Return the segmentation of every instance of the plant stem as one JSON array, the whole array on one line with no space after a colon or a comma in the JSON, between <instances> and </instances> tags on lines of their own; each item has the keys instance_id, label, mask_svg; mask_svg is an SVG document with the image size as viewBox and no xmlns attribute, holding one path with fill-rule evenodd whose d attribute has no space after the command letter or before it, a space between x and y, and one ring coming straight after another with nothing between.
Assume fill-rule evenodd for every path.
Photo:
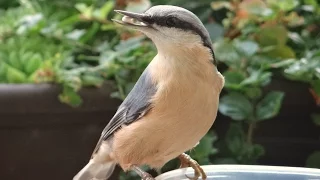
<instances>
[{"instance_id":1,"label":"plant stem","mask_svg":"<svg viewBox=\"0 0 320 180\"><path fill-rule=\"evenodd\" d=\"M115 78L118 90L119 90L120 97L123 101L126 97L126 95L123 88L120 84L119 80L120 78L116 75L115 74Z\"/></svg>"},{"instance_id":2,"label":"plant stem","mask_svg":"<svg viewBox=\"0 0 320 180\"><path fill-rule=\"evenodd\" d=\"M249 124L247 136L247 143L252 144L252 142L253 132L255 127L255 123L253 122L249 123Z\"/></svg>"},{"instance_id":3,"label":"plant stem","mask_svg":"<svg viewBox=\"0 0 320 180\"><path fill-rule=\"evenodd\" d=\"M98 56L90 56L81 54L81 55L78 56L79 61L80 60L84 60L89 61L98 62L100 57Z\"/></svg>"}]
</instances>

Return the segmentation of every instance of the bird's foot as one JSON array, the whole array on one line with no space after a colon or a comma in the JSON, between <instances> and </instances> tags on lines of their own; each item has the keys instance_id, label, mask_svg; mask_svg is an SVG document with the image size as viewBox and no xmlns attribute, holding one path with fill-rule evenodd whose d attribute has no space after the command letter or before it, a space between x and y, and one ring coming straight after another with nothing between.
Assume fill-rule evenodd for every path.
<instances>
[{"instance_id":1,"label":"bird's foot","mask_svg":"<svg viewBox=\"0 0 320 180\"><path fill-rule=\"evenodd\" d=\"M141 180L154 180L154 178L148 173L144 171L140 168L137 166L133 165L131 169L135 171L141 178Z\"/></svg>"},{"instance_id":2,"label":"bird's foot","mask_svg":"<svg viewBox=\"0 0 320 180\"><path fill-rule=\"evenodd\" d=\"M156 180L149 174L147 173L143 175L144 176L140 178L143 178L140 180Z\"/></svg>"},{"instance_id":3,"label":"bird's foot","mask_svg":"<svg viewBox=\"0 0 320 180\"><path fill-rule=\"evenodd\" d=\"M192 167L194 170L194 177L190 177L186 175L186 177L192 180L199 180L197 179L201 176L203 180L205 180L207 177L204 171L199 164L188 155L184 153L179 156L179 158L181 163L180 168Z\"/></svg>"}]
</instances>

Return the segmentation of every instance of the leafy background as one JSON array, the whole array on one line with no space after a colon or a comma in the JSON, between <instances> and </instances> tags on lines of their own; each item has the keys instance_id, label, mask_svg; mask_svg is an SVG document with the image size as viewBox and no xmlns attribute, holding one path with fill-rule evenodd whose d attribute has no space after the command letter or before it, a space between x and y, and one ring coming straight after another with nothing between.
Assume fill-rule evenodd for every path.
<instances>
[{"instance_id":1,"label":"leafy background","mask_svg":"<svg viewBox=\"0 0 320 180\"><path fill-rule=\"evenodd\" d=\"M196 148L188 153L201 164L219 164L223 163L254 164L265 154L265 148L261 145L254 142L254 132L259 123L277 116L281 109L283 100L286 96L285 92L264 88L278 78L284 78L288 80L307 84L316 105L320 106L320 3L315 0L244 0L216 1L212 0L194 1L186 3L182 0L113 0L57 0L53 1L43 0L0 0L0 83L52 83L61 85L63 89L58 97L61 102L76 108L82 104L82 100L77 92L83 88L92 87L99 88L106 81L112 81L117 90L110 95L115 98L124 99L144 69L157 52L151 41L138 32L123 28L113 23L110 19L121 17L114 13L112 9L125 9L141 13L151 5L162 4L170 4L184 7L195 13L206 26L214 43L214 49L221 71L225 77L226 83L221 98L219 109L220 113L232 119L225 135L220 137L213 128L201 141ZM320 151L314 151L306 161L306 166L320 168ZM157 174L174 169L178 166L178 161L172 160L159 172L150 172ZM315 125L320 127L320 113L310 114ZM134 173L130 172L125 178L138 179ZM124 174L120 177L124 180Z\"/></svg>"}]
</instances>

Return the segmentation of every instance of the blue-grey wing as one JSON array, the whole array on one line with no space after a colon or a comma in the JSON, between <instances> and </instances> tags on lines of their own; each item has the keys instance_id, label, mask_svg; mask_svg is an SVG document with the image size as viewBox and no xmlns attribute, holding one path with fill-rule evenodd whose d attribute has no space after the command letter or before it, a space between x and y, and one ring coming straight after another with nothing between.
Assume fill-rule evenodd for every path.
<instances>
[{"instance_id":1,"label":"blue-grey wing","mask_svg":"<svg viewBox=\"0 0 320 180\"><path fill-rule=\"evenodd\" d=\"M97 151L102 141L106 140L112 136L115 131L119 129L123 125L127 125L139 119L148 112L151 108L151 104L150 100L152 96L156 93L157 89L156 85L152 81L148 68L146 68L144 72L143 72L133 88L119 107L116 113L104 129L94 151L95 152Z\"/></svg>"}]
</instances>

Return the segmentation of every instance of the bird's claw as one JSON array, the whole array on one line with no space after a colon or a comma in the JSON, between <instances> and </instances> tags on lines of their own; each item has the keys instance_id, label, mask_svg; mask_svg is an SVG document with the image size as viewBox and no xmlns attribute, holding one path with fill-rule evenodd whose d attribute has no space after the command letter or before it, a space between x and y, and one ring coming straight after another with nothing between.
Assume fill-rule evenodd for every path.
<instances>
[{"instance_id":1,"label":"bird's claw","mask_svg":"<svg viewBox=\"0 0 320 180\"><path fill-rule=\"evenodd\" d=\"M191 180L198 180L201 174L202 179L205 180L207 177L205 173L199 164L188 155L184 153L180 155L179 158L181 162L180 168L191 167L194 169L194 177L190 177L186 175L187 178Z\"/></svg>"},{"instance_id":2,"label":"bird's claw","mask_svg":"<svg viewBox=\"0 0 320 180\"><path fill-rule=\"evenodd\" d=\"M142 180L155 180L150 174L146 173L144 174L143 175Z\"/></svg>"},{"instance_id":3,"label":"bird's claw","mask_svg":"<svg viewBox=\"0 0 320 180\"><path fill-rule=\"evenodd\" d=\"M131 167L133 171L134 170L141 178L141 180L154 180L154 178L148 173L142 170L142 169L135 165L131 165L133 166Z\"/></svg>"}]
</instances>

